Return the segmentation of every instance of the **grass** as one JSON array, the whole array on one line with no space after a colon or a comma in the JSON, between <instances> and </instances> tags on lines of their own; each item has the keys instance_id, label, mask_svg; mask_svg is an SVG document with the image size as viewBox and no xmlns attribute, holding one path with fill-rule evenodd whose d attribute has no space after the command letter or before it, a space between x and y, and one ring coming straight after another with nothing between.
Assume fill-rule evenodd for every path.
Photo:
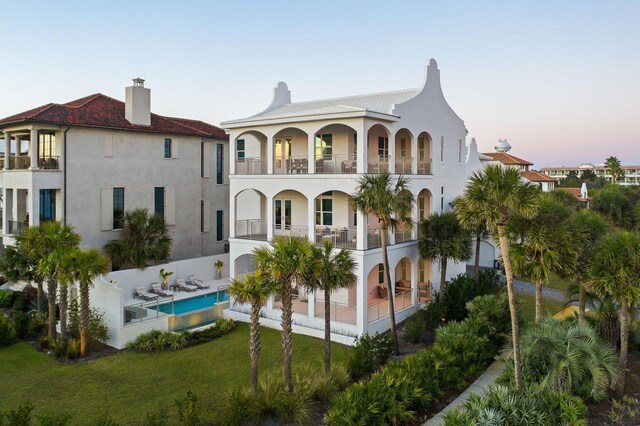
<instances>
[{"instance_id":1,"label":"grass","mask_svg":"<svg viewBox=\"0 0 640 426\"><path fill-rule=\"evenodd\" d=\"M87 424L106 410L113 419L123 424L137 424L144 418L146 412L156 412L162 407L168 407L175 418L174 399L183 397L189 389L197 394L204 407L213 411L231 390L248 385L250 372L248 349L248 324L239 324L234 332L208 343L174 352L151 353L120 352L104 358L69 364L60 363L33 349L28 343L20 343L0 350L0 413L30 399L36 406L35 414L71 412L74 424ZM324 340L295 334L293 345L294 368L306 362L321 370L322 366ZM262 328L262 351L260 357L260 370L264 372L282 366L282 351L279 331ZM349 349L345 346L334 344L332 353L334 364L345 364Z\"/></svg>"},{"instance_id":2,"label":"grass","mask_svg":"<svg viewBox=\"0 0 640 426\"><path fill-rule=\"evenodd\" d=\"M524 318L528 322L533 323L535 319L535 297L529 295L517 294L516 297L519 303L518 307ZM548 299L542 298L542 309L543 315L553 315L566 307L563 303Z\"/></svg>"},{"instance_id":3,"label":"grass","mask_svg":"<svg viewBox=\"0 0 640 426\"><path fill-rule=\"evenodd\" d=\"M577 281L565 279L555 276L550 278L547 282L543 283L544 287L552 288L564 291L567 291L572 284L577 284ZM519 277L520 280L526 281L533 284L534 280L533 279L524 277L524 278Z\"/></svg>"}]
</instances>

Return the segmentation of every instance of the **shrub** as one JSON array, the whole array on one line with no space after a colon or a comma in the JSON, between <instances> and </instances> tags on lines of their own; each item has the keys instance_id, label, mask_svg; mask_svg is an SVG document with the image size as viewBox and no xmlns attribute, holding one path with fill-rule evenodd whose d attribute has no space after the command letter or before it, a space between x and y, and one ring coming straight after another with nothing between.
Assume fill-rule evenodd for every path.
<instances>
[{"instance_id":1,"label":"shrub","mask_svg":"<svg viewBox=\"0 0 640 426\"><path fill-rule=\"evenodd\" d=\"M71 424L72 416L71 414L65 412L62 413L38 415L39 425L42 426L66 426Z\"/></svg>"},{"instance_id":2,"label":"shrub","mask_svg":"<svg viewBox=\"0 0 640 426\"><path fill-rule=\"evenodd\" d=\"M162 408L156 413L152 413L146 412L145 419L143 423L144 426L169 426L169 421L168 414L164 408Z\"/></svg>"},{"instance_id":3,"label":"shrub","mask_svg":"<svg viewBox=\"0 0 640 426\"><path fill-rule=\"evenodd\" d=\"M199 425L201 421L200 418L201 414L200 411L199 400L196 394L191 391L187 391L185 397L176 399L174 403L177 411L180 424L187 426L194 426Z\"/></svg>"},{"instance_id":4,"label":"shrub","mask_svg":"<svg viewBox=\"0 0 640 426\"><path fill-rule=\"evenodd\" d=\"M186 347L188 342L187 332L177 333L166 331L155 330L150 332L139 335L134 341L127 344L127 348L133 350L144 352L155 352L167 350L177 350Z\"/></svg>"},{"instance_id":5,"label":"shrub","mask_svg":"<svg viewBox=\"0 0 640 426\"><path fill-rule=\"evenodd\" d=\"M622 400L612 400L611 405L611 409L608 415L609 419L614 425L627 424L625 421L630 421L635 419L640 416L640 401L636 398L626 395L625 395Z\"/></svg>"},{"instance_id":6,"label":"shrub","mask_svg":"<svg viewBox=\"0 0 640 426\"><path fill-rule=\"evenodd\" d=\"M533 384L539 384L552 390L570 393L574 395L599 401L605 398L607 390L616 384L620 376L617 354L601 340L594 329L588 325L579 323L574 320L558 321L548 317L538 325L526 330L521 337L522 367L524 381ZM499 379L499 383L510 383L513 378L513 360L509 359L504 373Z\"/></svg>"},{"instance_id":7,"label":"shrub","mask_svg":"<svg viewBox=\"0 0 640 426\"><path fill-rule=\"evenodd\" d=\"M545 426L568 425L586 425L586 407L580 398L565 393L534 387L529 388L520 393L509 387L495 385L490 387L487 393L481 396L475 394L471 395L460 410L455 409L448 412L445 416L445 426L474 426L479 424L488 425L536 425Z\"/></svg>"},{"instance_id":8,"label":"shrub","mask_svg":"<svg viewBox=\"0 0 640 426\"><path fill-rule=\"evenodd\" d=\"M485 331L488 337L494 345L501 346L508 340L511 329L511 319L507 294L498 295L491 295L479 296L468 302L466 306L468 313L470 319L478 319L482 325L489 328Z\"/></svg>"},{"instance_id":9,"label":"shrub","mask_svg":"<svg viewBox=\"0 0 640 426\"><path fill-rule=\"evenodd\" d=\"M229 319L219 318L221 319L217 319L215 323L215 327L221 331L223 335L229 333L235 329L236 325L235 321L233 319Z\"/></svg>"},{"instance_id":10,"label":"shrub","mask_svg":"<svg viewBox=\"0 0 640 426\"><path fill-rule=\"evenodd\" d=\"M435 331L438 327L444 324L446 320L446 312L441 302L440 304L440 294L435 291L431 302L420 312L424 311L421 317L424 321L425 330L431 331Z\"/></svg>"},{"instance_id":11,"label":"shrub","mask_svg":"<svg viewBox=\"0 0 640 426\"><path fill-rule=\"evenodd\" d=\"M467 317L466 304L473 299L478 296L493 294L499 291L503 286L499 281L497 273L493 270L487 270L480 273L477 280L470 276L461 274L454 278L447 287L446 294L444 301L445 319L452 320L460 321Z\"/></svg>"},{"instance_id":12,"label":"shrub","mask_svg":"<svg viewBox=\"0 0 640 426\"><path fill-rule=\"evenodd\" d=\"M16 336L16 332L13 323L0 312L0 347L5 346L12 344L15 340Z\"/></svg>"},{"instance_id":13,"label":"shrub","mask_svg":"<svg viewBox=\"0 0 640 426\"><path fill-rule=\"evenodd\" d=\"M28 285L20 292L16 292L14 296L13 307L14 310L19 311L26 312L32 309L35 303L37 307L37 289L31 286L32 285Z\"/></svg>"},{"instance_id":14,"label":"shrub","mask_svg":"<svg viewBox=\"0 0 640 426\"><path fill-rule=\"evenodd\" d=\"M387 362L393 353L394 349L392 338L388 335L377 335L372 336L367 333L357 339L347 363L347 367L351 378L355 380L365 375L373 372L380 366Z\"/></svg>"},{"instance_id":15,"label":"shrub","mask_svg":"<svg viewBox=\"0 0 640 426\"><path fill-rule=\"evenodd\" d=\"M66 355L67 359L72 360L74 360L80 357L80 341L76 339L73 338L68 341L66 349Z\"/></svg>"},{"instance_id":16,"label":"shrub","mask_svg":"<svg viewBox=\"0 0 640 426\"><path fill-rule=\"evenodd\" d=\"M100 310L90 307L89 318L88 343L90 347L95 347L97 343L106 343L109 339L109 335L108 328L104 319L104 314ZM80 337L80 320L78 300L75 298L71 298L68 310L68 332L70 336L79 339Z\"/></svg>"},{"instance_id":17,"label":"shrub","mask_svg":"<svg viewBox=\"0 0 640 426\"><path fill-rule=\"evenodd\" d=\"M483 324L482 320L473 318L462 322L451 322L444 326L438 329L436 337L436 345L456 355L453 365L460 369L462 378L472 374L483 368L488 360L494 356L496 348L489 339L486 327L483 331Z\"/></svg>"},{"instance_id":18,"label":"shrub","mask_svg":"<svg viewBox=\"0 0 640 426\"><path fill-rule=\"evenodd\" d=\"M11 307L14 299L14 292L10 290L0 290L0 307Z\"/></svg>"},{"instance_id":19,"label":"shrub","mask_svg":"<svg viewBox=\"0 0 640 426\"><path fill-rule=\"evenodd\" d=\"M408 342L415 344L419 342L422 334L425 330L424 322L425 323L423 318L425 310L423 309L418 311L405 320L403 338Z\"/></svg>"},{"instance_id":20,"label":"shrub","mask_svg":"<svg viewBox=\"0 0 640 426\"><path fill-rule=\"evenodd\" d=\"M8 424L12 426L27 426L31 425L32 419L32 413L35 407L31 401L26 402L21 404L16 408L8 411L5 416L8 421Z\"/></svg>"}]
</instances>

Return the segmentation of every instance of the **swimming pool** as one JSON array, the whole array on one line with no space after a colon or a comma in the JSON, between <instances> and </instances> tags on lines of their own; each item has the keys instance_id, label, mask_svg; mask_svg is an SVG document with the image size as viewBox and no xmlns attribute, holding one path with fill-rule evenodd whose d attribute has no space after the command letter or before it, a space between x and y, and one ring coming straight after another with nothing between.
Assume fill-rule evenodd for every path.
<instances>
[{"instance_id":1,"label":"swimming pool","mask_svg":"<svg viewBox=\"0 0 640 426\"><path fill-rule=\"evenodd\" d=\"M215 306L217 303L229 300L228 292L225 290L218 292L210 293L186 299L182 299L177 301L165 303L158 305L158 311L168 314L174 313L176 315L180 315ZM156 306L150 306L149 309L155 310Z\"/></svg>"}]
</instances>

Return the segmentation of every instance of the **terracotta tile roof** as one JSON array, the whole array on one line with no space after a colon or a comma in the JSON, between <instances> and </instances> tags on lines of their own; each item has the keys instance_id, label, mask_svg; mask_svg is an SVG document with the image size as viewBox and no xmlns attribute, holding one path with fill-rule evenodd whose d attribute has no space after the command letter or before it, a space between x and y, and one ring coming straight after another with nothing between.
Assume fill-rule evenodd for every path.
<instances>
[{"instance_id":1,"label":"terracotta tile roof","mask_svg":"<svg viewBox=\"0 0 640 426\"><path fill-rule=\"evenodd\" d=\"M525 165L529 166L534 164L527 161L503 152L492 152L488 153L482 153L490 157L495 161L498 161L503 164L508 165Z\"/></svg>"},{"instance_id":2,"label":"terracotta tile roof","mask_svg":"<svg viewBox=\"0 0 640 426\"><path fill-rule=\"evenodd\" d=\"M5 124L11 124L19 122L35 122L65 125L70 125L128 130L177 135L196 136L220 139L229 139L223 129L201 121L163 116L151 113L151 126L134 125L125 119L125 103L99 93L62 104L49 104L20 113L0 120L0 128Z\"/></svg>"},{"instance_id":3,"label":"terracotta tile roof","mask_svg":"<svg viewBox=\"0 0 640 426\"><path fill-rule=\"evenodd\" d=\"M528 180L532 182L558 182L558 179L549 176L544 174L537 171L523 171L525 172L521 172L521 176Z\"/></svg>"},{"instance_id":4,"label":"terracotta tile roof","mask_svg":"<svg viewBox=\"0 0 640 426\"><path fill-rule=\"evenodd\" d=\"M575 188L556 187L554 190L567 192L575 196L581 201L587 201L591 199L590 197L585 199L586 198L582 198L581 188Z\"/></svg>"}]
</instances>

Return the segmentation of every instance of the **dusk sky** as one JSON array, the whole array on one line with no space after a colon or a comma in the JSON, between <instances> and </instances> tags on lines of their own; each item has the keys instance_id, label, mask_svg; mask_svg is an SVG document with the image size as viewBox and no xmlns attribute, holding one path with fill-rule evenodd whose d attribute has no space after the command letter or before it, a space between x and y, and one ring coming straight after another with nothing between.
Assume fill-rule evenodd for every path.
<instances>
[{"instance_id":1,"label":"dusk sky","mask_svg":"<svg viewBox=\"0 0 640 426\"><path fill-rule=\"evenodd\" d=\"M61 103L98 92L123 100L125 88L135 76L145 78L151 91L153 113L199 119L213 124L258 113L269 104L275 83L285 80L297 101L417 87L422 83L424 66L432 56L439 62L444 93L483 151L491 151L499 138L507 138L513 147L511 153L534 162L536 166L600 163L609 155L615 155L625 164L640 164L640 1L530 1L481 2L425 1L408 2L344 1L259 1L198 2L86 1L31 2L0 2L4 24L0 40L3 57L0 75L0 116L4 117L50 102Z\"/></svg>"}]
</instances>

